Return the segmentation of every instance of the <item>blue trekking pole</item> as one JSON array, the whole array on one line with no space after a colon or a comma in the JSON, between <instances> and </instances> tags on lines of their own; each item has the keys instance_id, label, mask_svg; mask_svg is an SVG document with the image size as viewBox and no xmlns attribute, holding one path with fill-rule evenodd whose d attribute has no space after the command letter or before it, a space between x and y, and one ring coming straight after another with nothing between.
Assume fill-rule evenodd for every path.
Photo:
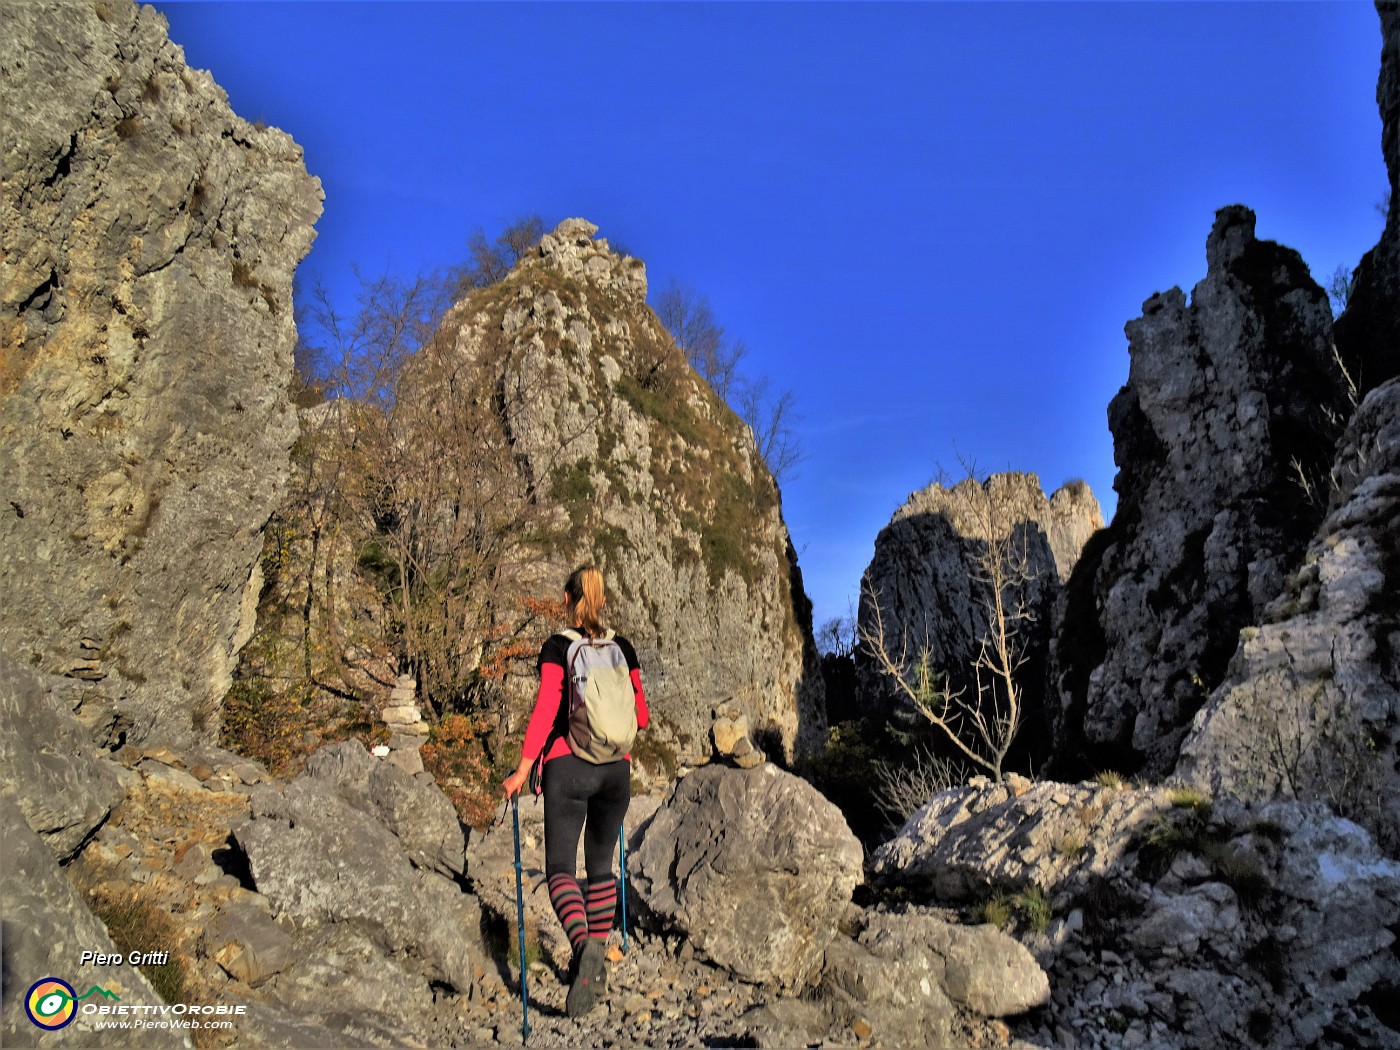
<instances>
[{"instance_id":1,"label":"blue trekking pole","mask_svg":"<svg viewBox=\"0 0 1400 1050\"><path fill-rule=\"evenodd\" d=\"M518 793L511 798L513 810L516 890L518 921L518 936L520 963L520 979L522 1002L522 1042L527 1041L530 1033L530 1027L528 1019L528 995L526 961L526 953L520 836L518 809Z\"/></svg>"},{"instance_id":2,"label":"blue trekking pole","mask_svg":"<svg viewBox=\"0 0 1400 1050\"><path fill-rule=\"evenodd\" d=\"M625 955L628 949L627 914L626 851L626 836L625 825L619 828L619 848L621 875L620 884L621 912L622 944L622 950Z\"/></svg>"}]
</instances>

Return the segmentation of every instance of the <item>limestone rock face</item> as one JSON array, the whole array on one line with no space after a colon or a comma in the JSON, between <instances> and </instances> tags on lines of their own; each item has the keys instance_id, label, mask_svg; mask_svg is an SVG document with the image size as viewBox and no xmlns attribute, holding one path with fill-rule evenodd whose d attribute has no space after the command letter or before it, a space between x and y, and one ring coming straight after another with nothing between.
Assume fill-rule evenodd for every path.
<instances>
[{"instance_id":1,"label":"limestone rock face","mask_svg":"<svg viewBox=\"0 0 1400 1050\"><path fill-rule=\"evenodd\" d=\"M1383 150L1392 185L1391 211L1381 241L1359 266L1351 298L1336 327L1337 347L1364 397L1338 445L1336 459L1317 495L1328 500L1327 514L1282 595L1266 609L1255 627L1245 628L1228 677L1197 716L1177 770L1187 779L1252 800L1292 796L1327 801L1340 813L1366 826L1393 855L1400 850L1400 811L1395 802L1398 772L1394 758L1400 735L1400 603L1400 572L1395 553L1400 522L1400 422L1400 297L1400 221L1393 190L1400 173L1400 12L1394 4L1378 4L1383 37L1382 66L1377 94L1383 125Z\"/></svg>"},{"instance_id":2,"label":"limestone rock face","mask_svg":"<svg viewBox=\"0 0 1400 1050\"><path fill-rule=\"evenodd\" d=\"M862 877L863 850L838 810L805 782L767 763L748 771L709 765L679 780L646 829L640 845L629 859L629 878L650 925L682 933L697 952L745 980L785 990L799 990L817 979L826 947L836 935L836 924Z\"/></svg>"},{"instance_id":3,"label":"limestone rock face","mask_svg":"<svg viewBox=\"0 0 1400 1050\"><path fill-rule=\"evenodd\" d=\"M1064 774L1112 768L1158 776L1170 770L1192 717L1223 677L1240 628L1256 621L1267 603L1278 595L1322 515L1321 501L1307 502L1301 480L1318 487L1331 465L1333 443L1350 406L1331 343L1330 310L1296 252L1254 238L1254 214L1237 205L1220 211L1207 243L1208 272L1188 301L1179 288L1154 296L1129 326L1130 378L1109 406L1120 500L1114 521L1087 549L1068 586L1065 618L1053 654L1060 695L1056 741Z\"/></svg>"},{"instance_id":4,"label":"limestone rock face","mask_svg":"<svg viewBox=\"0 0 1400 1050\"><path fill-rule=\"evenodd\" d=\"M549 534L530 557L540 592L554 597L574 566L592 560L603 569L608 589L607 622L636 645L653 714L648 734L695 762L706 758L712 709L730 703L748 715L761 747L776 747L786 756L819 746L825 731L824 694L806 599L773 478L760 457L752 433L693 371L645 301L645 268L639 260L614 253L589 222L573 218L560 224L497 285L472 293L449 311L440 330L460 361L483 362L495 378L502 434L531 489L550 510Z\"/></svg>"},{"instance_id":5,"label":"limestone rock face","mask_svg":"<svg viewBox=\"0 0 1400 1050\"><path fill-rule=\"evenodd\" d=\"M990 541L1010 537L1009 549L1025 560L1028 579L1020 597L1033 619L1020 625L1028 660L1024 675L1029 695L1040 698L1054 604L1085 543L1103 524L1102 512L1087 485L1080 481L1063 487L1047 500L1035 475L1022 472L991 475L983 484L969 478L950 488L937 483L913 494L876 538L874 556L862 579L859 627L863 636L877 630L877 612L891 656L904 652L911 660L927 646L934 667L949 673L951 687L975 689L970 667L989 628L984 603L988 596L979 562ZM872 667L862 668L866 703L893 699Z\"/></svg>"},{"instance_id":6,"label":"limestone rock face","mask_svg":"<svg viewBox=\"0 0 1400 1050\"><path fill-rule=\"evenodd\" d=\"M1343 815L1367 827L1392 854L1400 852L1400 778L1394 757L1400 742L1400 502L1400 378L1374 389L1360 406L1339 446L1330 511L1283 595L1267 608L1261 625L1244 630L1228 677L1196 717L1176 771L1183 778L1247 800L1264 801L1279 795L1325 800Z\"/></svg>"},{"instance_id":7,"label":"limestone rock face","mask_svg":"<svg viewBox=\"0 0 1400 1050\"><path fill-rule=\"evenodd\" d=\"M0 520L0 575L7 581L0 613L0 648L41 671L87 683L85 722L119 722L111 736L184 738L212 733L237 650L246 639L259 584L253 577L263 525L281 495L296 424L286 394L295 337L291 296L292 271L309 247L322 196L295 143L282 131L255 127L234 115L209 74L188 68L155 10L115 0L99 4L40 2L7 5L0 43L0 105L7 133L0 165L0 469L7 490Z\"/></svg>"}]
</instances>

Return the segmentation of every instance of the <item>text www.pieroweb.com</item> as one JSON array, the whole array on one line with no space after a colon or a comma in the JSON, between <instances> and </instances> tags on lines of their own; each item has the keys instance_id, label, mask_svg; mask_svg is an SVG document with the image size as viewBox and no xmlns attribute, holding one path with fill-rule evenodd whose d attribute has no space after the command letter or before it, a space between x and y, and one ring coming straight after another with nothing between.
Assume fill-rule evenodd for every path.
<instances>
[{"instance_id":1,"label":"text www.pieroweb.com","mask_svg":"<svg viewBox=\"0 0 1400 1050\"><path fill-rule=\"evenodd\" d=\"M240 1007L218 1006L133 1004L111 1005L88 1004L81 1009L96 1030L217 1030L234 1028L234 1022L229 1015L243 1012Z\"/></svg>"}]
</instances>

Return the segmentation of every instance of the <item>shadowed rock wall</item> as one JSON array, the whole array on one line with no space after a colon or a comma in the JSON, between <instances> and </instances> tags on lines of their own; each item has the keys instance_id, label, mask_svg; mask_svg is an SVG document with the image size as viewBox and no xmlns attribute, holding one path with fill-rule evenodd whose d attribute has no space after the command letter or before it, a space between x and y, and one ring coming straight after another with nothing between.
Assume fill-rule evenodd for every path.
<instances>
[{"instance_id":1,"label":"shadowed rock wall","mask_svg":"<svg viewBox=\"0 0 1400 1050\"><path fill-rule=\"evenodd\" d=\"M1400 855L1400 619L1400 377L1400 220L1393 191L1400 174L1400 4L1378 4L1383 35L1382 66L1377 94L1384 128L1382 142L1392 187L1390 216L1378 245L1361 261L1353 294L1336 328L1338 346L1364 397L1342 437L1319 495L1328 498L1327 514L1282 595L1266 609L1257 626L1244 630L1227 678L1196 718L1176 772L1182 777L1254 801L1280 796L1326 801L1336 811L1369 829L1392 856Z\"/></svg>"},{"instance_id":2,"label":"shadowed rock wall","mask_svg":"<svg viewBox=\"0 0 1400 1050\"><path fill-rule=\"evenodd\" d=\"M1400 2L1381 0L1376 4L1382 31L1381 69L1376 95L1383 126L1381 144L1388 175L1389 205L1385 230L1376 247L1365 255L1357 268L1347 307L1335 326L1337 347L1362 395L1400 373L1400 314L1395 307L1400 300L1400 194L1396 192L1400 187Z\"/></svg>"},{"instance_id":3,"label":"shadowed rock wall","mask_svg":"<svg viewBox=\"0 0 1400 1050\"><path fill-rule=\"evenodd\" d=\"M1301 482L1320 485L1331 464L1333 446L1351 406L1332 346L1328 302L1295 251L1254 238L1254 213L1235 205L1219 212L1207 243L1208 272L1188 300L1179 288L1154 296L1144 304L1144 315L1127 326L1131 363L1128 381L1109 405L1109 420L1115 441L1119 503L1113 524L1090 543L1068 586L1065 621L1053 654L1060 696L1056 737L1064 776L1109 768L1160 775L1170 770L1191 718L1223 676L1238 635L1280 591L1323 513L1325 496L1307 500Z\"/></svg>"}]
</instances>

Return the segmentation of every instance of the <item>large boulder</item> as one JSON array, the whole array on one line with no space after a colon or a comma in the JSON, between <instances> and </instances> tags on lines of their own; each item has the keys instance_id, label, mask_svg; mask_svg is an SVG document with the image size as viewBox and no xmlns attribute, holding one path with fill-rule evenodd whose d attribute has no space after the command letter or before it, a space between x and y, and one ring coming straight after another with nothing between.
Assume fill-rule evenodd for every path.
<instances>
[{"instance_id":1,"label":"large boulder","mask_svg":"<svg viewBox=\"0 0 1400 1050\"><path fill-rule=\"evenodd\" d=\"M827 949L822 989L837 1013L855 1021L865 1020L872 1030L872 1037L886 1045L951 1046L949 1037L959 1009L989 1018L1021 1014L1048 1001L1048 977L1025 947L992 925L966 926L951 923L924 909L911 908L899 912L869 912L856 939L839 936Z\"/></svg>"},{"instance_id":2,"label":"large boulder","mask_svg":"<svg viewBox=\"0 0 1400 1050\"><path fill-rule=\"evenodd\" d=\"M1038 888L1062 911L1094 878L1104 876L1120 864L1138 832L1169 806L1167 790L1104 786L1092 783L1033 782L1013 776L1003 783L977 777L966 786L939 793L907 820L894 837L875 850L870 867L873 877L884 884L902 886L924 898L957 903L979 903L995 893L1013 893Z\"/></svg>"},{"instance_id":3,"label":"large boulder","mask_svg":"<svg viewBox=\"0 0 1400 1050\"><path fill-rule=\"evenodd\" d=\"M1369 829L1392 855L1400 855L1400 773L1394 760L1400 743L1400 490L1400 378L1374 389L1361 405L1342 440L1332 477L1331 510L1282 596L1267 609L1260 625L1245 629L1228 677L1197 715L1176 770L1179 776L1214 791L1260 802L1277 796L1319 799Z\"/></svg>"},{"instance_id":4,"label":"large boulder","mask_svg":"<svg viewBox=\"0 0 1400 1050\"><path fill-rule=\"evenodd\" d=\"M246 858L256 890L303 929L330 924L345 924L385 952L409 959L418 974L464 992L470 987L484 950L480 940L480 908L455 882L410 862L410 857L423 853L388 829L374 806L364 807L356 790L343 791L333 777L303 774L279 789L265 784L251 794L251 818L233 828L233 837ZM434 867L441 861L436 850L425 858ZM333 763L322 761L321 771ZM345 749L364 748L349 743Z\"/></svg>"},{"instance_id":5,"label":"large boulder","mask_svg":"<svg viewBox=\"0 0 1400 1050\"><path fill-rule=\"evenodd\" d=\"M643 920L661 930L681 934L698 953L746 980L784 990L799 990L818 979L825 949L837 933L838 922L862 878L863 850L838 809L805 782L767 762L749 771L709 765L680 779L649 824L631 862L631 885L643 909Z\"/></svg>"},{"instance_id":6,"label":"large boulder","mask_svg":"<svg viewBox=\"0 0 1400 1050\"><path fill-rule=\"evenodd\" d=\"M237 651L251 631L262 528L282 494L297 423L287 397L295 337L291 290L294 267L309 249L323 194L289 135L240 120L208 73L188 68L157 11L122 0L91 4L39 0L7 5L0 43L0 104L7 132L0 162L0 473L7 489L0 519L0 574L7 582L0 618L0 647L23 664L85 684L85 721L104 724L114 743L157 736L173 740L213 736Z\"/></svg>"},{"instance_id":7,"label":"large boulder","mask_svg":"<svg viewBox=\"0 0 1400 1050\"><path fill-rule=\"evenodd\" d=\"M1108 767L1158 776L1169 772L1195 713L1223 678L1241 628L1255 622L1297 564L1324 510L1325 498L1306 499L1305 486L1321 487L1331 465L1333 445L1351 404L1333 349L1328 301L1295 251L1254 238L1254 213L1236 205L1220 210L1206 245L1208 272L1188 299L1179 288L1152 297L1128 328L1130 377L1109 406L1120 500L1113 523L1089 544L1067 587L1066 612L1053 655L1060 698L1056 719L1057 773L1066 780Z\"/></svg>"},{"instance_id":8,"label":"large boulder","mask_svg":"<svg viewBox=\"0 0 1400 1050\"><path fill-rule=\"evenodd\" d=\"M402 850L416 867L433 870L449 877L465 874L466 832L449 798L439 789L430 773L411 774L392 762L373 758L359 742L353 740L323 747L308 757L304 773L311 778L328 780L339 786L341 795L363 812L375 815L386 829L398 837Z\"/></svg>"}]
</instances>

